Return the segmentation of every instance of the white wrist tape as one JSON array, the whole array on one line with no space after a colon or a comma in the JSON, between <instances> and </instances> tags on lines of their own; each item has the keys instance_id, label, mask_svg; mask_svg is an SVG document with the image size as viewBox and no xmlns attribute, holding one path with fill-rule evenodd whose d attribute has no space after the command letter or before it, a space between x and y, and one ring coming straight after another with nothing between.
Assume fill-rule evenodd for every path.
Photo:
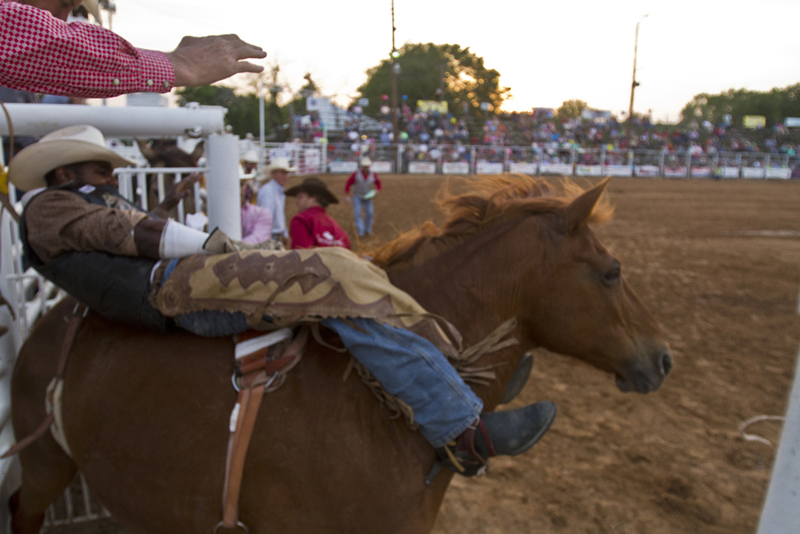
<instances>
[{"instance_id":1,"label":"white wrist tape","mask_svg":"<svg viewBox=\"0 0 800 534\"><path fill-rule=\"evenodd\" d=\"M182 258L192 254L205 253L203 246L210 234L185 226L169 218L162 233L159 249L159 254L161 258Z\"/></svg>"}]
</instances>

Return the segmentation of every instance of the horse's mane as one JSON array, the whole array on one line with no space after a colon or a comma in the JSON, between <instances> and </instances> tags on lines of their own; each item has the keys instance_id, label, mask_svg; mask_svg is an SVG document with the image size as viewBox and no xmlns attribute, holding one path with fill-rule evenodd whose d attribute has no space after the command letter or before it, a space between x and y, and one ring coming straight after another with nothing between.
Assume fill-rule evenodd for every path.
<instances>
[{"instance_id":1,"label":"horse's mane","mask_svg":"<svg viewBox=\"0 0 800 534\"><path fill-rule=\"evenodd\" d=\"M437 193L436 202L439 209L446 217L446 221L441 228L429 221L371 252L373 262L383 268L413 256L425 242L439 241L443 246L460 238L478 233L487 226L525 214L534 215L559 212L585 190L567 177L555 184L525 175L513 174L504 174L479 179L473 182L469 192L457 195L451 193L449 181ZM614 208L604 194L595 207L588 222L599 223L612 219Z\"/></svg>"}]
</instances>

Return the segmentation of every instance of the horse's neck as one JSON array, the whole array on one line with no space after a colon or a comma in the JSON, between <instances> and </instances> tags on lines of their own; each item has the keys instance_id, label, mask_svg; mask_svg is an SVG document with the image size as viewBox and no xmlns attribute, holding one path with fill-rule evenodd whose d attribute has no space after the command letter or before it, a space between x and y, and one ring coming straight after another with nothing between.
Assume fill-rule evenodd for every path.
<instances>
[{"instance_id":1,"label":"horse's neck","mask_svg":"<svg viewBox=\"0 0 800 534\"><path fill-rule=\"evenodd\" d=\"M462 334L465 348L482 340L504 322L513 317L521 321L526 302L522 290L523 273L537 261L541 262L541 249L530 242L531 228L519 227L512 224L501 224L481 234L465 238L459 243L442 248L439 242L423 244L414 256L427 259L417 262L412 260L401 265L390 266L387 271L393 283L410 294L428 311L442 316L454 325ZM497 365L494 369L497 379L484 386L473 386L474 391L484 400L486 409L493 409L499 401L525 350L531 348L519 325L514 335L521 344L481 357L480 365Z\"/></svg>"},{"instance_id":2,"label":"horse's neck","mask_svg":"<svg viewBox=\"0 0 800 534\"><path fill-rule=\"evenodd\" d=\"M515 241L518 233L513 222L501 224L480 234L464 238L458 244L447 246L442 251L431 250L442 246L435 243L425 243L416 252L415 257L426 257L425 261L417 262L412 258L400 265L387 267L387 271L393 283L410 294L428 311L443 316L460 330L467 344L479 341L498 326L519 313L521 280L520 243ZM524 248L533 250L529 245Z\"/></svg>"}]
</instances>

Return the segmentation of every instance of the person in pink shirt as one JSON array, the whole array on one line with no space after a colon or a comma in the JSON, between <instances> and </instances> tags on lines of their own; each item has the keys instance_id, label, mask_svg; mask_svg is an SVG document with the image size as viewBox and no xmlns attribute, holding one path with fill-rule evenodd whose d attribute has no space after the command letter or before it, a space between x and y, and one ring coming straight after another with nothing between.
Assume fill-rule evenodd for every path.
<instances>
[{"instance_id":1,"label":"person in pink shirt","mask_svg":"<svg viewBox=\"0 0 800 534\"><path fill-rule=\"evenodd\" d=\"M242 233L242 242L252 244L260 243L271 238L273 218L272 214L269 209L258 206L251 202L255 195L253 184L253 180L247 175L241 177L240 182L241 215Z\"/></svg>"},{"instance_id":2,"label":"person in pink shirt","mask_svg":"<svg viewBox=\"0 0 800 534\"><path fill-rule=\"evenodd\" d=\"M286 196L295 196L299 213L292 218L289 231L292 249L337 246L350 248L350 239L342 227L325 212L328 205L338 203L338 199L327 187L323 181L315 177L308 177L301 184L286 190Z\"/></svg>"}]
</instances>

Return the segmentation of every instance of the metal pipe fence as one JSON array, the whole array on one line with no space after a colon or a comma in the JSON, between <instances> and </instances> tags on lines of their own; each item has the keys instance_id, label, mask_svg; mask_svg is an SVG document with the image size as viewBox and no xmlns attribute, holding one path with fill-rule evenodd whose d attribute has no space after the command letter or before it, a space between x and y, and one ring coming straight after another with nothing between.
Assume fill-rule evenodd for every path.
<instances>
[{"instance_id":1,"label":"metal pipe fence","mask_svg":"<svg viewBox=\"0 0 800 534\"><path fill-rule=\"evenodd\" d=\"M267 164L276 157L287 157L293 165L298 167L298 174L313 174L317 173L348 174L355 171L361 158L368 156L373 162L372 169L379 173L465 175L496 174L506 172L534 175L649 177L653 178L780 179L800 178L800 155L736 152L707 153L694 151L626 150L609 149L605 147L588 149L569 147L546 151L538 147L419 143L386 145L358 142L351 143L279 144L268 143L263 146Z\"/></svg>"}]
</instances>

